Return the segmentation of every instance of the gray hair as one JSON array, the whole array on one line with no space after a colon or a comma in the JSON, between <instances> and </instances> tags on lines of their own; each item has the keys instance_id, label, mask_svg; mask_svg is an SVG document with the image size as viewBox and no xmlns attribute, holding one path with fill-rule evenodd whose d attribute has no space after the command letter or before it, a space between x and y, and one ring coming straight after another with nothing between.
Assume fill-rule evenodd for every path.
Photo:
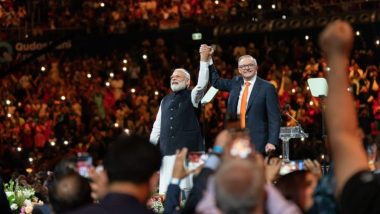
<instances>
[{"instance_id":1,"label":"gray hair","mask_svg":"<svg viewBox=\"0 0 380 214\"><path fill-rule=\"evenodd\" d=\"M187 78L189 80L191 80L191 77L189 72L183 68L177 68L173 71L180 71L184 73L186 79Z\"/></svg>"},{"instance_id":2,"label":"gray hair","mask_svg":"<svg viewBox=\"0 0 380 214\"><path fill-rule=\"evenodd\" d=\"M257 62L255 58L250 55L242 55L244 56L240 56L238 59L238 66L240 63L240 61L246 58L248 58L252 60L253 61L253 65L254 63L257 67Z\"/></svg>"},{"instance_id":3,"label":"gray hair","mask_svg":"<svg viewBox=\"0 0 380 214\"><path fill-rule=\"evenodd\" d=\"M253 162L247 159L238 159L229 161L222 164L215 177L215 198L218 206L224 214L249 214L263 202L264 181L261 177L264 172L260 172Z\"/></svg>"}]
</instances>

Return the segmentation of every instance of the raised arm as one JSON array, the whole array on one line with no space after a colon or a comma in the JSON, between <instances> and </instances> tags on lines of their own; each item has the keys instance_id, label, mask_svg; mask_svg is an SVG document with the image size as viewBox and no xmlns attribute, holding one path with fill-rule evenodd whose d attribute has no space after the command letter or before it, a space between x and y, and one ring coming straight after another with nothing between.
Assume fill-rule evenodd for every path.
<instances>
[{"instance_id":1,"label":"raised arm","mask_svg":"<svg viewBox=\"0 0 380 214\"><path fill-rule=\"evenodd\" d=\"M337 181L337 193L340 194L347 180L355 174L360 171L369 169L364 149L363 149L361 137L359 133L358 122L356 117L355 104L352 94L348 92L349 84L347 76L347 72L350 52L353 42L353 31L351 27L347 22L339 21L335 21L327 26L325 30L321 33L320 42L321 48L326 56L331 70L328 75L329 92L326 101L326 119L332 153L335 163L335 170Z\"/></svg>"},{"instance_id":2,"label":"raised arm","mask_svg":"<svg viewBox=\"0 0 380 214\"><path fill-rule=\"evenodd\" d=\"M209 66L210 76L210 80L213 87L223 91L230 91L232 87L232 80L228 79L224 79L219 76L218 72L213 64L212 59Z\"/></svg>"},{"instance_id":3,"label":"raised arm","mask_svg":"<svg viewBox=\"0 0 380 214\"><path fill-rule=\"evenodd\" d=\"M210 55L210 48L206 45L202 44L200 48L200 67L197 84L192 90L191 95L192 103L195 108L198 108L200 102L202 98L207 87L207 86L209 79L209 71L208 64L207 62Z\"/></svg>"},{"instance_id":4,"label":"raised arm","mask_svg":"<svg viewBox=\"0 0 380 214\"><path fill-rule=\"evenodd\" d=\"M232 87L232 82L233 80L228 79L224 79L219 76L218 71L217 71L215 66L214 66L212 58L210 57L208 61L210 76L210 81L213 87L220 90L225 91L230 91Z\"/></svg>"}]
</instances>

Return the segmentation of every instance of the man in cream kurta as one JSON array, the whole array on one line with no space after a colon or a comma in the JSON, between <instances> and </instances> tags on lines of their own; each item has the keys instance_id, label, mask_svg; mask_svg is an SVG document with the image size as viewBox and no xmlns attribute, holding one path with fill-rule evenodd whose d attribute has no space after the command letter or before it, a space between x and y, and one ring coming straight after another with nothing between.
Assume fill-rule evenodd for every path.
<instances>
[{"instance_id":1,"label":"man in cream kurta","mask_svg":"<svg viewBox=\"0 0 380 214\"><path fill-rule=\"evenodd\" d=\"M173 92L169 94L162 99L150 137L150 141L155 144L159 143L161 152L164 157L162 166L160 172L160 178L159 193L164 195L171 178L176 151L184 147L188 148L190 152L193 151L200 152L204 151L204 141L201 133L201 129L199 124L200 108L200 102L203 96L207 86L209 78L209 74L207 61L211 50L207 45L202 45L200 49L200 68L197 85L191 90L189 89L190 83L190 75L185 69L181 68L175 69L171 77L171 88ZM180 185L183 190L190 190L192 186L191 177L189 176L181 181Z\"/></svg>"}]
</instances>

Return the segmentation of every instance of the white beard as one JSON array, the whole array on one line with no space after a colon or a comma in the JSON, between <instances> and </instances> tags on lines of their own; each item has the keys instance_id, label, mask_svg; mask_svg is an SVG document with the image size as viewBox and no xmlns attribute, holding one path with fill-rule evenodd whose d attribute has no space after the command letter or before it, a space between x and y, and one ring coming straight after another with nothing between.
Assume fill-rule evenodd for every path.
<instances>
[{"instance_id":1,"label":"white beard","mask_svg":"<svg viewBox=\"0 0 380 214\"><path fill-rule=\"evenodd\" d=\"M173 92L177 92L186 88L187 86L186 87L186 83L185 81L181 81L183 82L179 82L178 84L171 84L171 88Z\"/></svg>"}]
</instances>

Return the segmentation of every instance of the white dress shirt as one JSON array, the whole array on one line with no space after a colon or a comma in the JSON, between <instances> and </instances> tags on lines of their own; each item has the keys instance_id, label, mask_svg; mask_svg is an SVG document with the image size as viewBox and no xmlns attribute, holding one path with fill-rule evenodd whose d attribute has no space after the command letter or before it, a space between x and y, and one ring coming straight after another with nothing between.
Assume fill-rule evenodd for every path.
<instances>
[{"instance_id":1,"label":"white dress shirt","mask_svg":"<svg viewBox=\"0 0 380 214\"><path fill-rule=\"evenodd\" d=\"M241 87L238 103L237 108L237 114L240 115L241 100L243 95L245 84L247 81L244 80L244 84ZM256 76L257 78L256 74L250 81L247 82L250 82L249 89L248 88L247 104L248 104L251 93L256 80ZM248 105L247 106L248 108Z\"/></svg>"}]
</instances>

